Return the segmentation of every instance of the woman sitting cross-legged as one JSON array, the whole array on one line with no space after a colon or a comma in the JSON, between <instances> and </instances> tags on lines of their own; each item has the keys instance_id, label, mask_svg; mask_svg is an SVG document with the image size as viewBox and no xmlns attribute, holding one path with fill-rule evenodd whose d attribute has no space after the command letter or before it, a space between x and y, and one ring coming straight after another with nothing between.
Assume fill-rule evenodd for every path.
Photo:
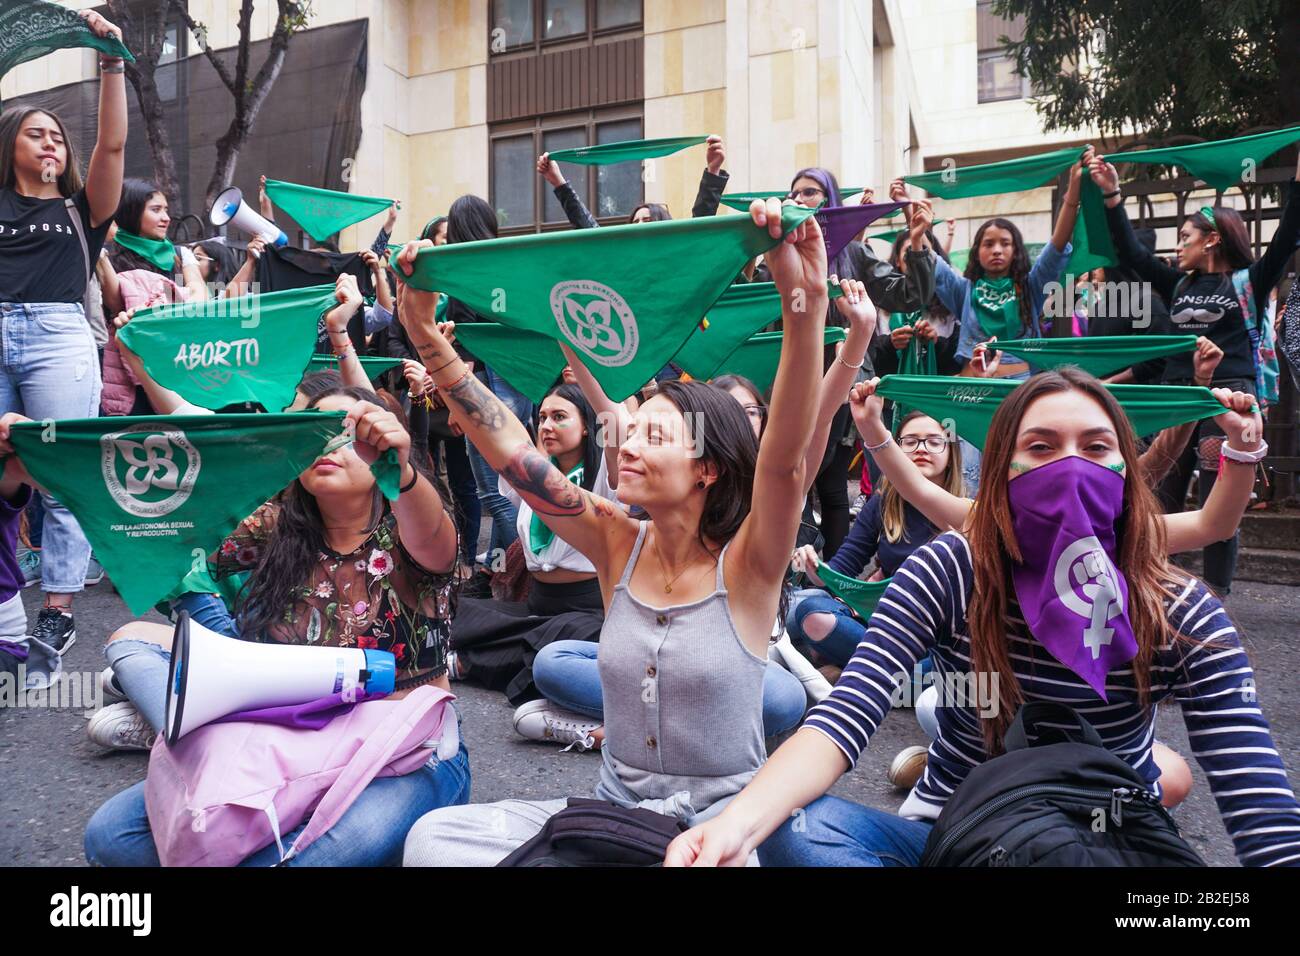
<instances>
[{"instance_id":1,"label":"woman sitting cross-legged","mask_svg":"<svg viewBox=\"0 0 1300 956\"><path fill-rule=\"evenodd\" d=\"M764 759L762 700L767 651L799 518L807 447L815 416L825 313L826 255L819 227L809 218L766 254L783 302L785 333L766 439L760 447L740 405L720 390L702 383L667 382L636 413L618 456L618 494L624 504L643 507L649 519L637 522L614 503L575 485L532 444L524 427L468 370L434 324L434 295L407 288L402 318L458 422L495 470L500 471L554 533L587 556L596 570L606 611L598 653L606 729L598 796L626 807L641 806L691 822L714 813L756 773ZM493 865L528 840L567 802L514 800L429 813L407 837L407 865ZM781 204L773 200L750 207L755 224L781 238ZM416 248L407 246L398 261L408 274Z\"/></svg>"},{"instance_id":2,"label":"woman sitting cross-legged","mask_svg":"<svg viewBox=\"0 0 1300 956\"><path fill-rule=\"evenodd\" d=\"M533 681L533 661L539 651L557 641L593 642L599 639L604 610L595 568L583 554L552 531L503 476L498 489L518 508L517 529L529 580L525 602L507 602L466 597L459 602L451 633L453 651L448 676L504 691L510 701L532 713L545 709L534 706L541 695ZM576 486L613 501L605 455L600 446L597 416L577 384L562 384L551 390L540 405L537 428L537 449ZM545 724L541 716L525 723L538 725L538 738L574 744L555 720Z\"/></svg>"},{"instance_id":3,"label":"woman sitting cross-legged","mask_svg":"<svg viewBox=\"0 0 1300 956\"><path fill-rule=\"evenodd\" d=\"M344 387L313 400L310 407L347 412L346 421L355 427L355 442L322 455L277 498L246 519L216 553L216 575L250 572L234 618L222 623L209 613L204 624L231 637L288 644L369 648L393 652L398 669L395 697L425 683L447 689L446 665L457 542L455 526L433 484L409 461L410 437L399 420L369 391ZM292 859L292 866L389 865L399 862L406 831L425 811L469 800L469 759L463 746L455 757L440 762L436 755L412 774L374 779L326 835ZM114 632L105 651L119 685L155 733L163 728L172 628L137 620ZM110 798L91 818L85 837L86 858L93 864L116 866L157 866L159 858L149 826L142 782ZM403 493L390 505L379 492L369 464L390 448L398 453ZM275 842L244 860L244 866L274 865L281 858ZM283 835L289 846L302 827Z\"/></svg>"},{"instance_id":4,"label":"woman sitting cross-legged","mask_svg":"<svg viewBox=\"0 0 1300 956\"><path fill-rule=\"evenodd\" d=\"M989 428L979 500L964 531L946 532L913 553L900 567L836 687L722 814L679 836L669 848L666 864L741 864L755 848L765 865L917 865L934 821L972 768L1004 752L1004 736L1022 703L1049 701L1065 705L1092 724L1105 747L1135 770L1157 796L1161 771L1153 755L1155 707L1163 701L1178 703L1194 753L1206 773L1240 861L1249 865L1300 864L1300 811L1255 695L1252 669L1231 619L1205 585L1167 562L1166 531L1153 494L1139 475L1136 437L1120 405L1095 378L1069 367L1030 378L1000 404ZM989 675L987 700L943 701L926 771L896 815L823 794L856 762L890 709L892 695L919 659L929 652L940 675ZM1228 425L1234 449L1248 453L1258 442L1258 415L1235 410ZM1076 609L1080 585L1093 600L1108 594L1105 640L1098 640L1089 616ZM1070 600L1053 585L1055 567L1067 552L1075 555L1068 577L1078 583ZM864 390L854 390L855 419L863 418Z\"/></svg>"}]
</instances>

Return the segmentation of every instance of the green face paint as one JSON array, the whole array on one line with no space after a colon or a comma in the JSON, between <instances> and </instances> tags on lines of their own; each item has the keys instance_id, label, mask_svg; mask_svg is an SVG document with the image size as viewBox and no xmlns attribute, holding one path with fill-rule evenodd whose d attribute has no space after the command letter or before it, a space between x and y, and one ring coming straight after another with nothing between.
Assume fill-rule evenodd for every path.
<instances>
[{"instance_id":1,"label":"green face paint","mask_svg":"<svg viewBox=\"0 0 1300 956\"><path fill-rule=\"evenodd\" d=\"M1019 472L1026 472L1032 469L1032 466L1017 462L1012 462L1009 467L1012 471Z\"/></svg>"},{"instance_id":2,"label":"green face paint","mask_svg":"<svg viewBox=\"0 0 1300 956\"><path fill-rule=\"evenodd\" d=\"M1117 464L1108 465L1107 467L1111 470L1122 474L1126 469L1125 463L1121 462Z\"/></svg>"}]
</instances>

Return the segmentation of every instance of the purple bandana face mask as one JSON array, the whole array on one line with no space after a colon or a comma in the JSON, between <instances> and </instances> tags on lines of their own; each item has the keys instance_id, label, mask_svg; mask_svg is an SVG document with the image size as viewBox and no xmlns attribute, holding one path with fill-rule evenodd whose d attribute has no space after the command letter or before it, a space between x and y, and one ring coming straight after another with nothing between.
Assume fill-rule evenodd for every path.
<instances>
[{"instance_id":1,"label":"purple bandana face mask","mask_svg":"<svg viewBox=\"0 0 1300 956\"><path fill-rule=\"evenodd\" d=\"M1009 501L1014 531L1024 562L1011 568L1015 592L1031 634L1061 663L1077 674L1106 701L1105 674L1135 658L1138 649L1128 614L1128 584L1115 564L1115 527L1123 507L1124 477L1111 469L1072 455L1021 474L1009 482Z\"/></svg>"}]
</instances>

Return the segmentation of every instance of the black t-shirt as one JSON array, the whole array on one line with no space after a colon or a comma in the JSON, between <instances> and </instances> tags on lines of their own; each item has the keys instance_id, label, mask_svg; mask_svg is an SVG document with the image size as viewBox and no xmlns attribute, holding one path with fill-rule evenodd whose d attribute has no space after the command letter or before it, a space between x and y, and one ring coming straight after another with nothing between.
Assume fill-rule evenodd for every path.
<instances>
[{"instance_id":1,"label":"black t-shirt","mask_svg":"<svg viewBox=\"0 0 1300 956\"><path fill-rule=\"evenodd\" d=\"M86 293L86 266L78 238L63 199L36 199L24 196L9 188L0 188L0 301L24 303L81 303ZM91 263L97 259L108 231L109 219L94 229L90 224L90 207L82 189L73 196L86 236Z\"/></svg>"}]
</instances>

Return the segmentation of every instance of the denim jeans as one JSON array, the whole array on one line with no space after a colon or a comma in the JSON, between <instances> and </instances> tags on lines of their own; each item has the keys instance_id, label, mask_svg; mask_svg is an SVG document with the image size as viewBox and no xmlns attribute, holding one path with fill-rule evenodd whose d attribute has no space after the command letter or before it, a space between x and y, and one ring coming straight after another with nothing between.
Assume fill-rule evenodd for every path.
<instances>
[{"instance_id":1,"label":"denim jeans","mask_svg":"<svg viewBox=\"0 0 1300 956\"><path fill-rule=\"evenodd\" d=\"M471 779L468 753L463 742L456 757L440 762L435 753L423 767L404 776L374 778L332 828L285 865L290 866L399 866L408 830L425 814L435 809L466 804L469 800ZM110 798L92 816L84 837L85 856L91 865L122 867L160 866L159 860L148 822L143 781ZM280 860L279 850L274 841L244 860L240 866L272 866ZM307 825L310 817L282 837L286 850Z\"/></svg>"},{"instance_id":2,"label":"denim jeans","mask_svg":"<svg viewBox=\"0 0 1300 956\"><path fill-rule=\"evenodd\" d=\"M603 701L597 661L599 644L595 642L563 640L548 645L538 652L533 664L533 679L539 691L549 700L568 710L596 719L603 719ZM771 737L789 731L802 719L807 702L806 694L799 679L778 664L769 663L764 673L762 715L765 736Z\"/></svg>"},{"instance_id":3,"label":"denim jeans","mask_svg":"<svg viewBox=\"0 0 1300 956\"><path fill-rule=\"evenodd\" d=\"M757 852L762 866L838 867L857 866L875 867L906 866L913 867L919 864L932 823L905 819L895 814L867 807L833 796L823 796L794 814L759 847Z\"/></svg>"},{"instance_id":4,"label":"denim jeans","mask_svg":"<svg viewBox=\"0 0 1300 956\"><path fill-rule=\"evenodd\" d=\"M517 508L504 496L498 493L497 474L471 442L467 442L470 463L474 476L481 508L491 516L492 522L489 543L489 565L494 555L503 553L517 538ZM532 402L490 369L484 368L474 374L526 427L532 416Z\"/></svg>"},{"instance_id":5,"label":"denim jeans","mask_svg":"<svg viewBox=\"0 0 1300 956\"><path fill-rule=\"evenodd\" d=\"M36 421L98 417L102 382L95 344L80 304L48 303L27 305L0 301L0 413L18 412ZM83 590L91 548L74 516L50 494L42 493L45 512L42 538L42 590L53 593L75 593Z\"/></svg>"},{"instance_id":6,"label":"denim jeans","mask_svg":"<svg viewBox=\"0 0 1300 956\"><path fill-rule=\"evenodd\" d=\"M795 643L805 642L817 650L821 655L840 667L845 667L865 634L865 625L853 616L848 606L819 588L796 592L797 602L793 600L787 614L786 629ZM832 630L819 640L809 637L803 627L808 616L816 613L828 613L836 619Z\"/></svg>"}]
</instances>

